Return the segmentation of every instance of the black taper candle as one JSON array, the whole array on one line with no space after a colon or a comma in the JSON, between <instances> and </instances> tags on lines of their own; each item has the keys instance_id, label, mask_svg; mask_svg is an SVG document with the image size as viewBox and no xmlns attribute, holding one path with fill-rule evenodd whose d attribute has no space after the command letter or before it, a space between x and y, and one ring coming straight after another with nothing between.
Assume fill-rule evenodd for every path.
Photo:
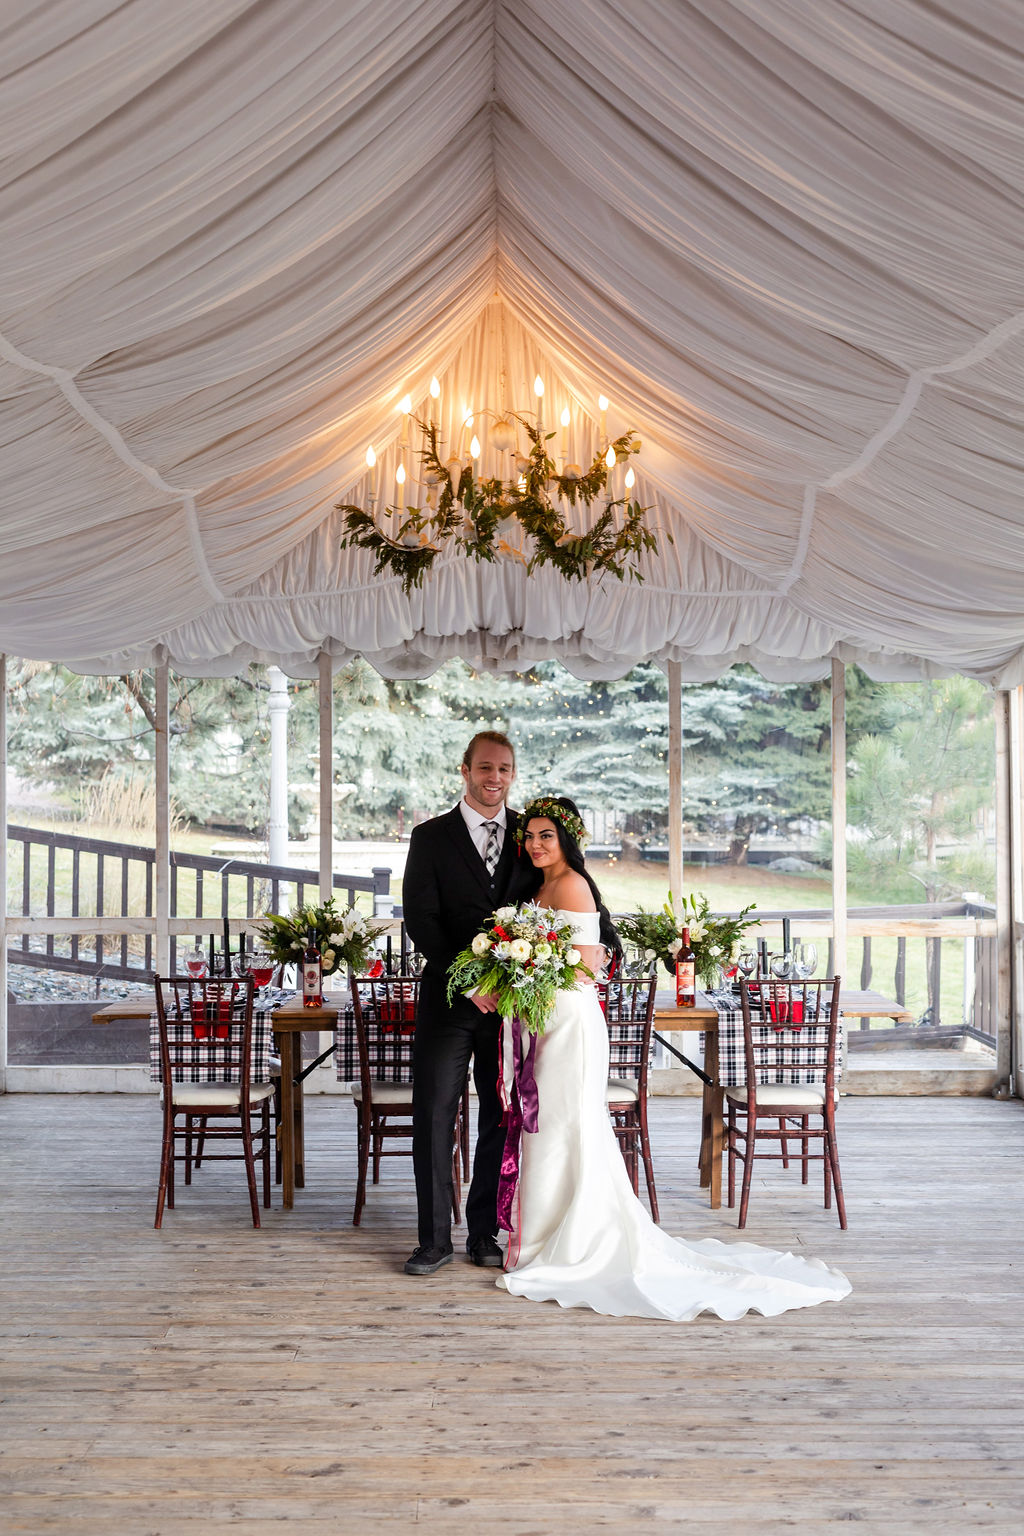
<instances>
[{"instance_id":1,"label":"black taper candle","mask_svg":"<svg viewBox=\"0 0 1024 1536\"><path fill-rule=\"evenodd\" d=\"M788 954L791 949L791 920L787 917L783 917L783 951Z\"/></svg>"},{"instance_id":2,"label":"black taper candle","mask_svg":"<svg viewBox=\"0 0 1024 1536\"><path fill-rule=\"evenodd\" d=\"M386 969L389 976L392 972L392 935L388 933L386 943Z\"/></svg>"},{"instance_id":3,"label":"black taper candle","mask_svg":"<svg viewBox=\"0 0 1024 1536\"><path fill-rule=\"evenodd\" d=\"M230 936L229 919L225 915L224 922L224 965L223 974L228 977L231 972L231 955Z\"/></svg>"},{"instance_id":4,"label":"black taper candle","mask_svg":"<svg viewBox=\"0 0 1024 1536\"><path fill-rule=\"evenodd\" d=\"M767 941L763 938L758 939L758 970L761 975L767 975L768 970L767 961Z\"/></svg>"},{"instance_id":5,"label":"black taper candle","mask_svg":"<svg viewBox=\"0 0 1024 1536\"><path fill-rule=\"evenodd\" d=\"M209 973L212 978L216 973L215 938L212 931L209 940Z\"/></svg>"},{"instance_id":6,"label":"black taper candle","mask_svg":"<svg viewBox=\"0 0 1024 1536\"><path fill-rule=\"evenodd\" d=\"M246 952L246 934L244 929L240 932L239 947L239 956L244 960Z\"/></svg>"}]
</instances>

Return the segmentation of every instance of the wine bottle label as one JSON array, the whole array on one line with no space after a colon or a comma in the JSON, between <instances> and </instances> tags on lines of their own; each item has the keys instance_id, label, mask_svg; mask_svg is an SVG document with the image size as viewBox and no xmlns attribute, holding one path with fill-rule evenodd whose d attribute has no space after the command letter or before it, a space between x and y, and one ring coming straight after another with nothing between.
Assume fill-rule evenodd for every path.
<instances>
[{"instance_id":1,"label":"wine bottle label","mask_svg":"<svg viewBox=\"0 0 1024 1536\"><path fill-rule=\"evenodd\" d=\"M696 1006L696 992L695 963L691 961L677 962L676 973L676 998L677 1006Z\"/></svg>"},{"instance_id":2,"label":"wine bottle label","mask_svg":"<svg viewBox=\"0 0 1024 1536\"><path fill-rule=\"evenodd\" d=\"M309 996L319 996L321 989L321 971L319 963L314 961L303 963L303 994Z\"/></svg>"}]
</instances>

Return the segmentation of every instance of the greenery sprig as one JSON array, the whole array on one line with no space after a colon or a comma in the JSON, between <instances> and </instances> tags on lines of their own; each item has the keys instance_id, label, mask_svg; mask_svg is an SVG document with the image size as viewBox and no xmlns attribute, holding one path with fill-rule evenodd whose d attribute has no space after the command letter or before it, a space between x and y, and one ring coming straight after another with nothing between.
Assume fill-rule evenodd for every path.
<instances>
[{"instance_id":1,"label":"greenery sprig","mask_svg":"<svg viewBox=\"0 0 1024 1536\"><path fill-rule=\"evenodd\" d=\"M657 552L657 539L645 522L648 509L631 497L610 498L585 532L573 533L549 495L550 486L570 505L590 508L608 487L609 468L600 454L583 474L558 474L546 446L554 435L515 415L530 439L530 451L520 462L520 471L507 483L498 478L476 479L471 464L463 466L457 481L441 458L437 423L417 421L426 441L421 454L426 482L438 488L437 507L386 508L387 514L400 519L393 535L383 532L372 513L350 502L336 505L346 516L341 546L372 549L376 557L374 575L389 571L401 576L406 594L419 585L446 544L453 542L467 557L492 563L499 555L521 559L528 573L543 565L551 565L567 580L581 581L596 571L643 582L637 561L643 550ZM618 463L639 452L641 445L631 430L611 442ZM502 523L518 521L533 549L524 554L502 534Z\"/></svg>"}]
</instances>

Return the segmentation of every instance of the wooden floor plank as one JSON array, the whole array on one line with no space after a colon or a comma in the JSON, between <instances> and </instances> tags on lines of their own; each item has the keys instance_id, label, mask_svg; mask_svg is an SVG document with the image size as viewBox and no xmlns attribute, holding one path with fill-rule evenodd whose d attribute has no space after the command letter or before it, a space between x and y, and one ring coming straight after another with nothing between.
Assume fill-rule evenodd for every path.
<instances>
[{"instance_id":1,"label":"wooden floor plank","mask_svg":"<svg viewBox=\"0 0 1024 1536\"><path fill-rule=\"evenodd\" d=\"M205 1168L157 1233L151 1228L159 1131L155 1103L142 1097L0 1098L0 1484L4 1532L169 1536L232 1527L260 1536L289 1520L317 1531L475 1530L495 1522L510 1536L619 1529L825 1530L852 1522L876 1532L1018 1531L1024 1506L1024 1350L1019 1318L1024 1229L1021 1218L1024 1106L978 1099L843 1100L839 1126L851 1229L844 1234L820 1203L820 1190L773 1166L755 1181L747 1240L820 1257L849 1273L855 1292L840 1304L726 1324L706 1315L687 1325L605 1317L512 1299L463 1259L423 1281L400 1272L416 1236L409 1164L389 1163L357 1229L352 1228L354 1125L349 1102L315 1098L308 1103L308 1184L289 1213L276 1204L254 1232L236 1167ZM733 1214L710 1211L696 1180L697 1104L669 1098L651 1104L663 1225L683 1236L735 1237Z\"/></svg>"}]
</instances>

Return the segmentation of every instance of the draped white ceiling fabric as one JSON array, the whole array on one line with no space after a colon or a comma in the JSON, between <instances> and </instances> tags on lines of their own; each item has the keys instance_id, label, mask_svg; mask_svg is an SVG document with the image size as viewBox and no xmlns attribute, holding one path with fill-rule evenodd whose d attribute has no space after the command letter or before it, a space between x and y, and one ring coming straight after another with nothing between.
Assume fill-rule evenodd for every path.
<instances>
[{"instance_id":1,"label":"draped white ceiling fabric","mask_svg":"<svg viewBox=\"0 0 1024 1536\"><path fill-rule=\"evenodd\" d=\"M963 672L1006 687L1024 680L1024 195L1024 6L1013 0L382 0L8 0L0 12L0 650L101 671L167 660L184 673L229 673L256 659L311 676L321 649L342 661L359 652L388 676L425 675L451 654L503 669L555 655L581 676L619 676L639 659L677 660L694 680L746 659L775 679L820 676L829 656L858 661L880 678ZM425 415L432 374L442 382L438 419L453 448L468 408L486 432L489 411L532 411L538 372L549 429L570 406L565 455L586 456L599 439L598 394L608 395L607 429L640 434L639 493L662 533L641 585L605 579L574 585L509 560L482 567L451 556L409 597L361 551L341 551L335 502L369 495L365 448L376 445L380 488L392 495L406 391Z\"/></svg>"}]
</instances>

